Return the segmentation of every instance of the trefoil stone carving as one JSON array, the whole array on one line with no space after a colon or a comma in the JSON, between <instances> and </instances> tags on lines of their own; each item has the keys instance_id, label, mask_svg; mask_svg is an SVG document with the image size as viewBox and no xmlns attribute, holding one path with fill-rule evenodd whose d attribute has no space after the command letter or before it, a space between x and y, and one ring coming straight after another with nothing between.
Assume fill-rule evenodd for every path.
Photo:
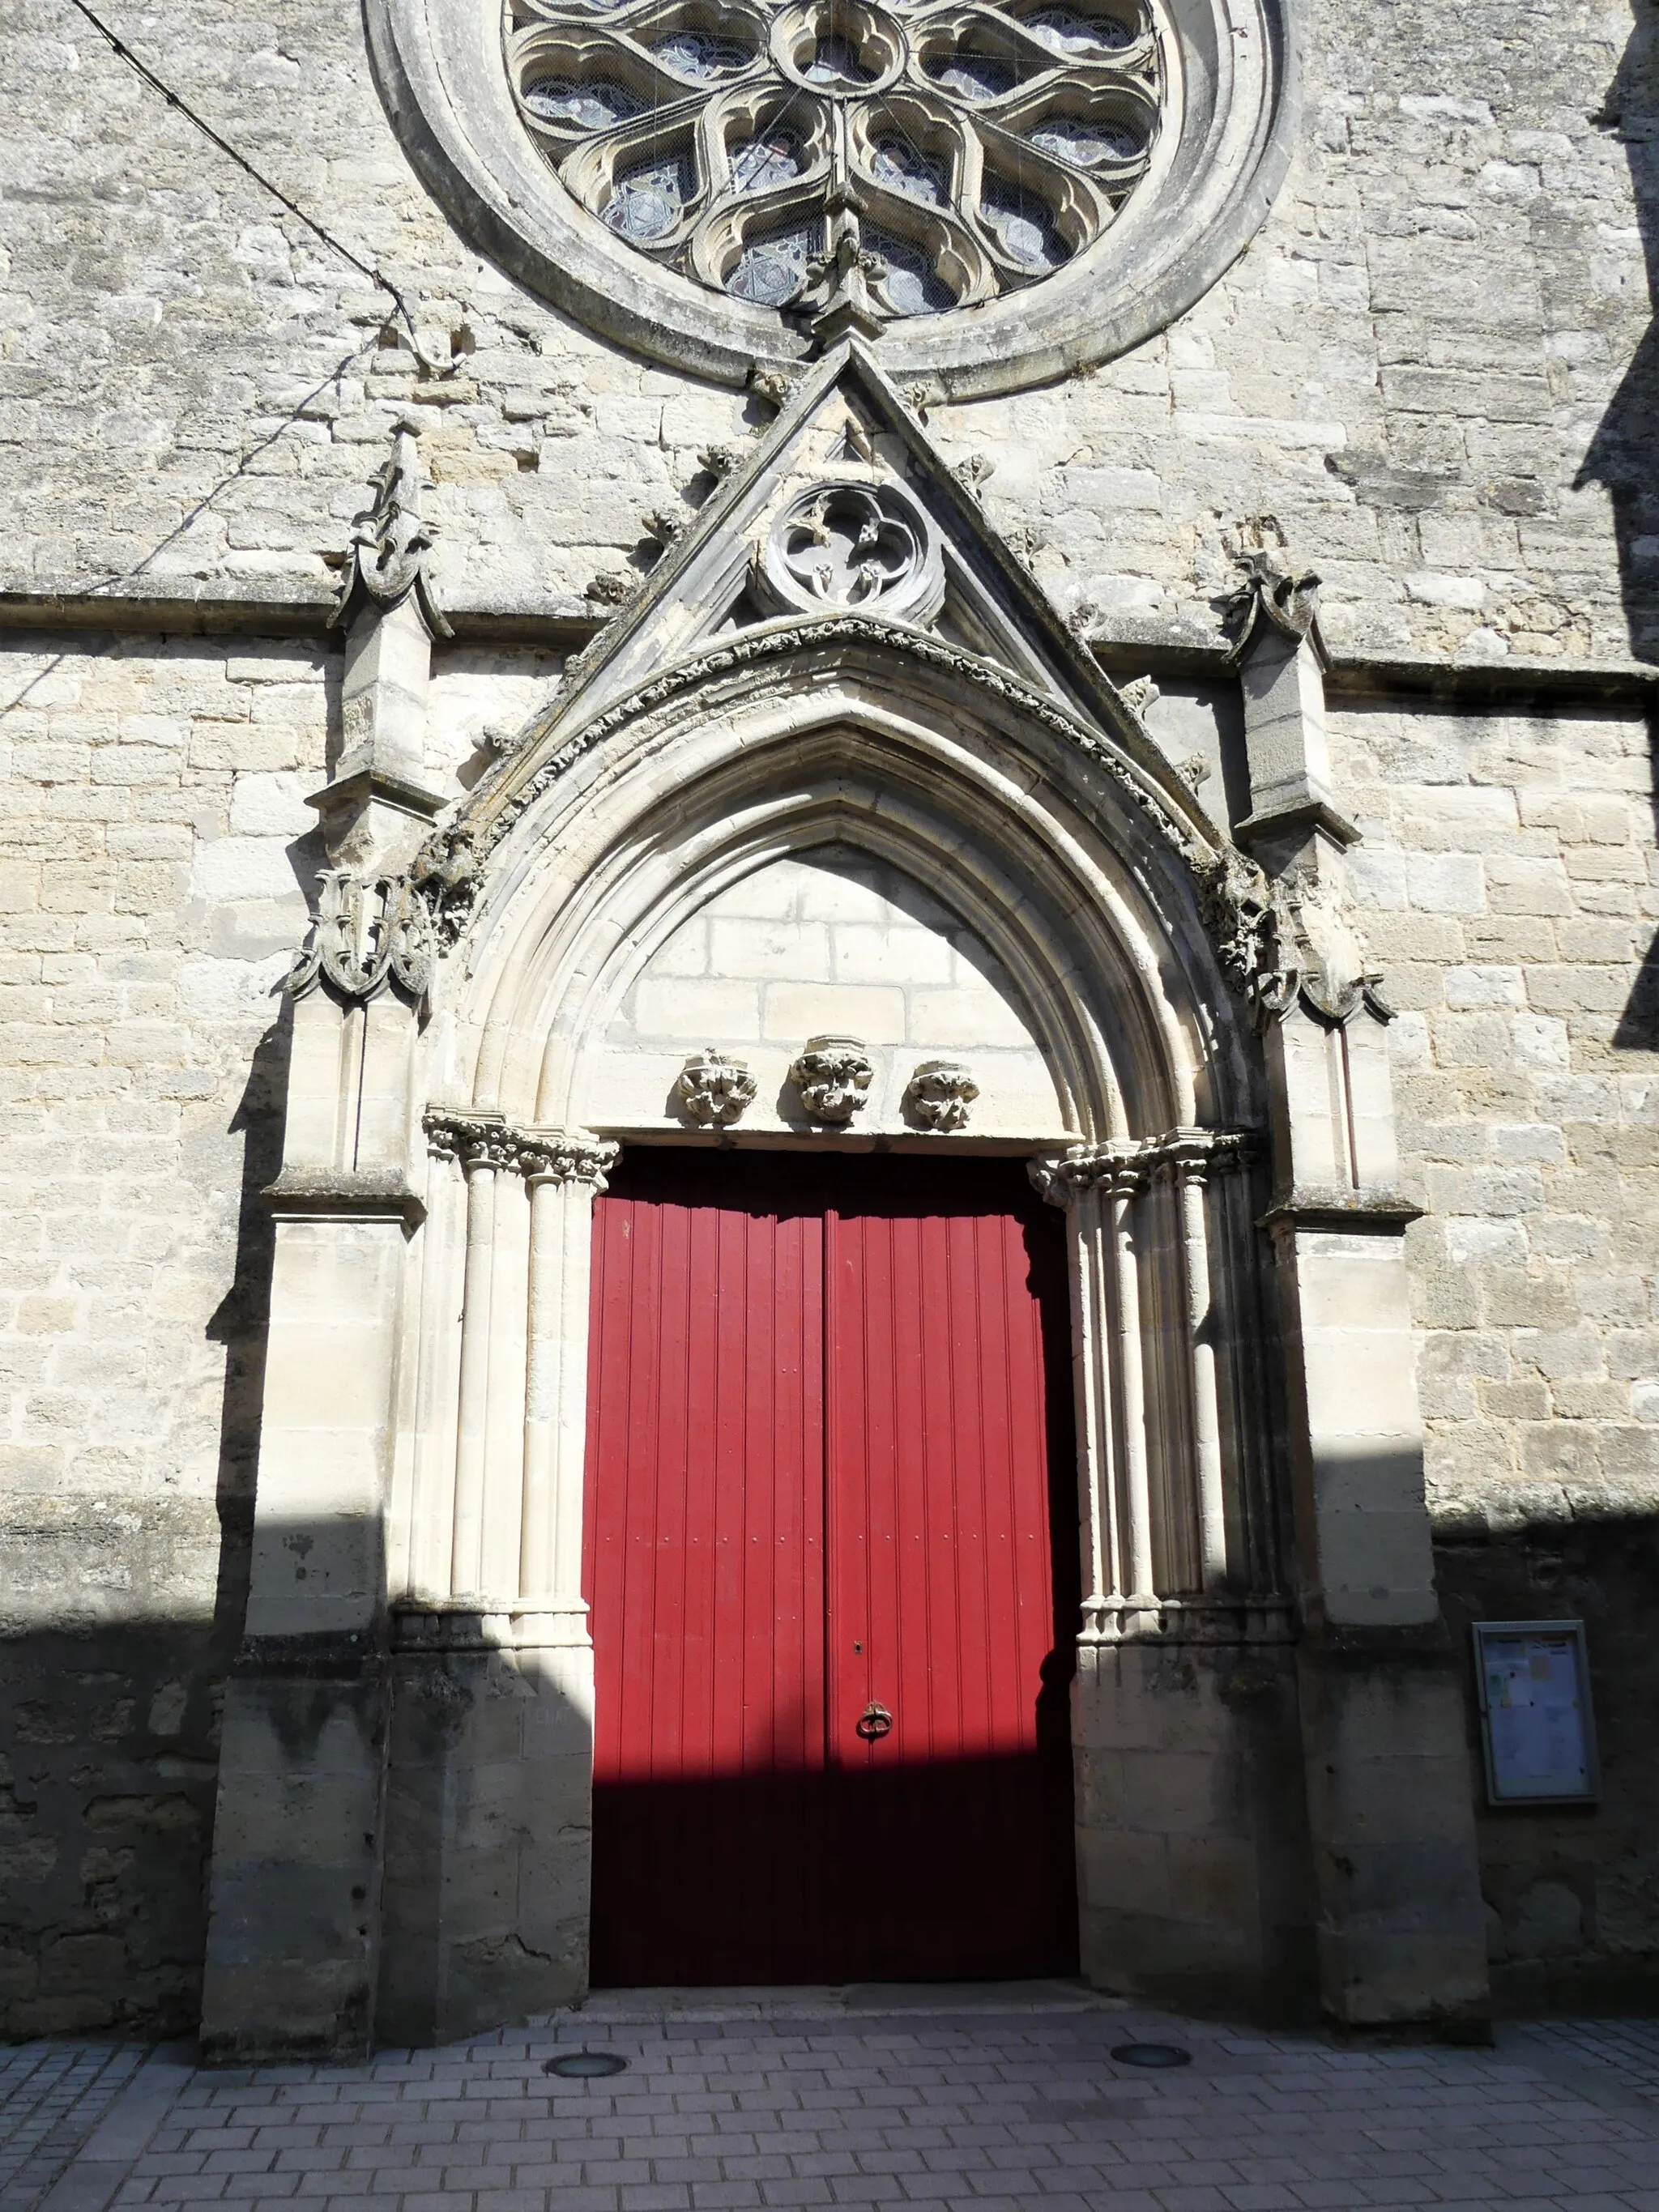
<instances>
[{"instance_id":1,"label":"trefoil stone carving","mask_svg":"<svg viewBox=\"0 0 1659 2212\"><path fill-rule=\"evenodd\" d=\"M810 1039L789 1072L808 1117L830 1126L845 1126L864 1107L874 1075L873 1065L860 1039L827 1034Z\"/></svg>"},{"instance_id":2,"label":"trefoil stone carving","mask_svg":"<svg viewBox=\"0 0 1659 2212\"><path fill-rule=\"evenodd\" d=\"M673 1086L677 1108L691 1121L704 1127L726 1127L736 1123L757 1096L757 1084L743 1061L709 1048L689 1059Z\"/></svg>"},{"instance_id":3,"label":"trefoil stone carving","mask_svg":"<svg viewBox=\"0 0 1659 2212\"><path fill-rule=\"evenodd\" d=\"M763 556L761 582L763 593L784 610L821 612L854 609L913 621L925 621L938 611L944 594L944 566L932 526L921 507L896 485L840 481L801 493L786 506L773 525Z\"/></svg>"},{"instance_id":4,"label":"trefoil stone carving","mask_svg":"<svg viewBox=\"0 0 1659 2212\"><path fill-rule=\"evenodd\" d=\"M404 874L369 877L345 868L320 871L318 909L283 986L289 995L298 998L325 980L347 1000L367 1000L393 984L417 1006L426 1000L441 951L458 938L476 894L479 866L474 842L465 830L436 830L426 839Z\"/></svg>"},{"instance_id":5,"label":"trefoil stone carving","mask_svg":"<svg viewBox=\"0 0 1659 2212\"><path fill-rule=\"evenodd\" d=\"M933 1060L920 1064L912 1074L904 1096L904 1107L911 1120L924 1129L944 1133L957 1131L967 1126L972 1104L980 1094L978 1085L966 1065L949 1060Z\"/></svg>"}]
</instances>

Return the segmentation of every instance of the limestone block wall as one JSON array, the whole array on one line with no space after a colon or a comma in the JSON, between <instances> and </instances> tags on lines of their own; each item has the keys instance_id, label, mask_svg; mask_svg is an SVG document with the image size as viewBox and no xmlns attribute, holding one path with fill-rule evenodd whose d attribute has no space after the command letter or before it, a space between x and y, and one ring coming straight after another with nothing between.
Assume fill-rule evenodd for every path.
<instances>
[{"instance_id":1,"label":"limestone block wall","mask_svg":"<svg viewBox=\"0 0 1659 2212\"><path fill-rule=\"evenodd\" d=\"M1649 731L1631 712L1490 716L1342 702L1332 716L1337 782L1365 835L1351 858L1364 934L1401 1014L1392 1030L1402 1147L1411 1188L1428 1212L1409 1232L1441 1584L1462 1656L1469 1618L1585 1617L1607 1778L1602 1812L1487 1813L1481 1827L1499 1990L1516 2002L1625 2001L1659 1954L1651 1711L1658 1680L1637 1591L1659 1557L1659 1059L1651 951L1659 910Z\"/></svg>"},{"instance_id":2,"label":"limestone block wall","mask_svg":"<svg viewBox=\"0 0 1659 2212\"><path fill-rule=\"evenodd\" d=\"M0 1086L6 1121L0 1283L0 2034L195 2024L220 1682L240 1630L245 1535L257 1438L269 1248L258 1190L279 1160L283 1046L276 987L303 921L313 816L300 801L319 780L338 664L309 645L240 641L164 643L9 638L0 661Z\"/></svg>"},{"instance_id":3,"label":"limestone block wall","mask_svg":"<svg viewBox=\"0 0 1659 2212\"><path fill-rule=\"evenodd\" d=\"M913 884L866 857L827 847L798 860L777 860L726 890L680 924L642 969L612 1025L588 1090L585 1121L605 1129L683 1126L672 1104L672 1087L690 1052L709 1045L744 1060L758 1088L742 1128L798 1133L807 1125L787 1077L790 1065L811 1035L836 1032L857 1037L868 1049L877 1073L849 1134L915 1134L904 1109L904 1091L917 1065L932 1057L951 1057L968 1066L980 1089L968 1125L974 1136L1064 1139L1066 1133L1053 1079L1008 978L974 935Z\"/></svg>"},{"instance_id":4,"label":"limestone block wall","mask_svg":"<svg viewBox=\"0 0 1659 2212\"><path fill-rule=\"evenodd\" d=\"M303 795L320 781L335 723L338 656L302 641L11 636L1 661L0 1076L8 1113L0 1317L6 1389L1 1446L0 2028L9 2033L194 2021L219 1688L241 1623L244 1535L257 1436L269 1243L257 1192L275 1171L284 1040L276 988L304 922L306 884L320 856ZM1649 1612L1659 1545L1659 1334L1653 1305L1659 1058L1644 968L1656 926L1650 749L1641 716L1617 709L1491 714L1340 697L1330 709L1336 787L1366 834L1352 862L1364 936L1401 1013L1393 1030L1407 1176L1428 1216L1410 1232L1442 1589L1461 1651L1468 1617L1586 1617L1608 1792L1601 1812L1483 1814L1482 1849L1500 1991L1512 2002L1607 2002L1650 1988L1658 1947ZM1046 1081L1006 981L971 940L869 866L828 854L778 864L685 923L622 1007L608 1044L667 1077L697 1043L784 1055L852 1005L883 1053L960 1052L979 1070L987 1100ZM556 672L545 652L460 648L438 658L429 744L459 783L477 773L483 729L524 719Z\"/></svg>"},{"instance_id":5,"label":"limestone block wall","mask_svg":"<svg viewBox=\"0 0 1659 2212\"><path fill-rule=\"evenodd\" d=\"M1647 348L1656 95L1644 29L1618 0L1585 0L1518 40L1507 0L1446 8L1322 0L1293 9L1304 53L1304 125L1288 184L1260 238L1197 310L1133 356L1050 390L934 414L951 456L985 453L988 511L1031 548L1045 583L1119 630L1154 621L1210 636L1240 538L1284 538L1325 576L1332 637L1476 656L1615 654L1652 637L1654 393ZM393 414L413 408L438 487L439 576L452 604L577 610L593 572L640 566L642 514L685 509L706 488L699 453L744 435L764 411L742 397L614 354L473 255L416 180L380 106L356 10L298 0L240 15L185 0L132 40L203 112L415 298L423 346L454 372L426 376L390 330L388 297L303 230L51 0L20 0L0 66L15 171L32 182L6 211L0 492L16 520L0 556L9 584L323 598Z\"/></svg>"}]
</instances>

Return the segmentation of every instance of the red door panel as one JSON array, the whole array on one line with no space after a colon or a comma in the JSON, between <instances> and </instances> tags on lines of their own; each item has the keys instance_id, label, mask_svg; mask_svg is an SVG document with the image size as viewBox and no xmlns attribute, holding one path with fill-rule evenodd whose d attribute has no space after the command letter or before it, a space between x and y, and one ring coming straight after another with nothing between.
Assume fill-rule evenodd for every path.
<instances>
[{"instance_id":1,"label":"red door panel","mask_svg":"<svg viewBox=\"0 0 1659 2212\"><path fill-rule=\"evenodd\" d=\"M805 1796L823 1785L822 1220L774 1187L733 1205L674 1155L647 1156L628 1186L601 1201L596 1218L586 1587L596 1632L594 1978L616 1983L788 1978L779 1936L821 1919L818 1830Z\"/></svg>"},{"instance_id":2,"label":"red door panel","mask_svg":"<svg viewBox=\"0 0 1659 2212\"><path fill-rule=\"evenodd\" d=\"M1006 1170L929 1163L904 1176L896 1189L840 1196L826 1221L826 1385L830 1515L829 1744L840 1774L836 1891L860 1974L933 1978L1066 1971L1076 1960L1066 1668L1057 1668L1057 1597L1050 1530L1050 1410L1045 1322L1064 1314L1064 1273L1047 1220ZM879 1706L862 1735L860 1717Z\"/></svg>"},{"instance_id":3,"label":"red door panel","mask_svg":"<svg viewBox=\"0 0 1659 2212\"><path fill-rule=\"evenodd\" d=\"M628 1158L596 1212L586 1579L597 1659L592 1977L597 1984L821 1980L1056 1972L1076 1965L1067 1686L1076 1587L1069 1423L1069 1342L1060 1218L1038 1205L1018 1164L640 1151ZM891 1732L870 1742L856 1727L872 1699L893 1713Z\"/></svg>"}]
</instances>

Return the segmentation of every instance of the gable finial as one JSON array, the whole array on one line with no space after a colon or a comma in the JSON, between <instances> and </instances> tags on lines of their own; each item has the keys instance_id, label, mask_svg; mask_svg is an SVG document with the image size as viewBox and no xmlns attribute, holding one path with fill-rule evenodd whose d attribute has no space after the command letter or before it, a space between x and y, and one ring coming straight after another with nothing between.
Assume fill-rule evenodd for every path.
<instances>
[{"instance_id":1,"label":"gable finial","mask_svg":"<svg viewBox=\"0 0 1659 2212\"><path fill-rule=\"evenodd\" d=\"M1224 604L1238 625L1229 658L1240 661L1264 625L1294 646L1308 639L1322 661L1326 653L1318 626L1318 605L1322 578L1313 571L1298 572L1279 549L1260 545L1236 552L1235 564L1242 572L1241 580Z\"/></svg>"},{"instance_id":2,"label":"gable finial","mask_svg":"<svg viewBox=\"0 0 1659 2212\"><path fill-rule=\"evenodd\" d=\"M830 240L828 251L807 263L808 283L799 303L820 352L848 337L879 337L885 318L871 289L868 279L881 273L881 258L861 246L857 218L844 194L838 194L830 206Z\"/></svg>"},{"instance_id":3,"label":"gable finial","mask_svg":"<svg viewBox=\"0 0 1659 2212\"><path fill-rule=\"evenodd\" d=\"M355 517L348 563L330 627L349 626L366 604L389 613L413 595L431 637L447 638L453 631L436 603L426 563L438 531L422 514L423 494L431 488L422 471L417 445L421 426L405 416L392 423L390 455L373 478L376 495L371 506Z\"/></svg>"}]
</instances>

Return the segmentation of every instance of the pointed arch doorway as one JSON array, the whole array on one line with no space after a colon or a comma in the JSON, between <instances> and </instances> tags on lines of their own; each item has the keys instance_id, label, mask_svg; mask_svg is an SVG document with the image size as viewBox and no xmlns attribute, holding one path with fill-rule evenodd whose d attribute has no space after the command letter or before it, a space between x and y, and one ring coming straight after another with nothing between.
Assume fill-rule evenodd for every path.
<instances>
[{"instance_id":1,"label":"pointed arch doorway","mask_svg":"<svg viewBox=\"0 0 1659 2212\"><path fill-rule=\"evenodd\" d=\"M1079 1592L1064 1222L1032 1193L1021 1160L637 1148L596 1209L585 1575L596 1662L592 1977L599 1985L1000 1977L1075 1972L1078 1946L1068 1702Z\"/></svg>"}]
</instances>

